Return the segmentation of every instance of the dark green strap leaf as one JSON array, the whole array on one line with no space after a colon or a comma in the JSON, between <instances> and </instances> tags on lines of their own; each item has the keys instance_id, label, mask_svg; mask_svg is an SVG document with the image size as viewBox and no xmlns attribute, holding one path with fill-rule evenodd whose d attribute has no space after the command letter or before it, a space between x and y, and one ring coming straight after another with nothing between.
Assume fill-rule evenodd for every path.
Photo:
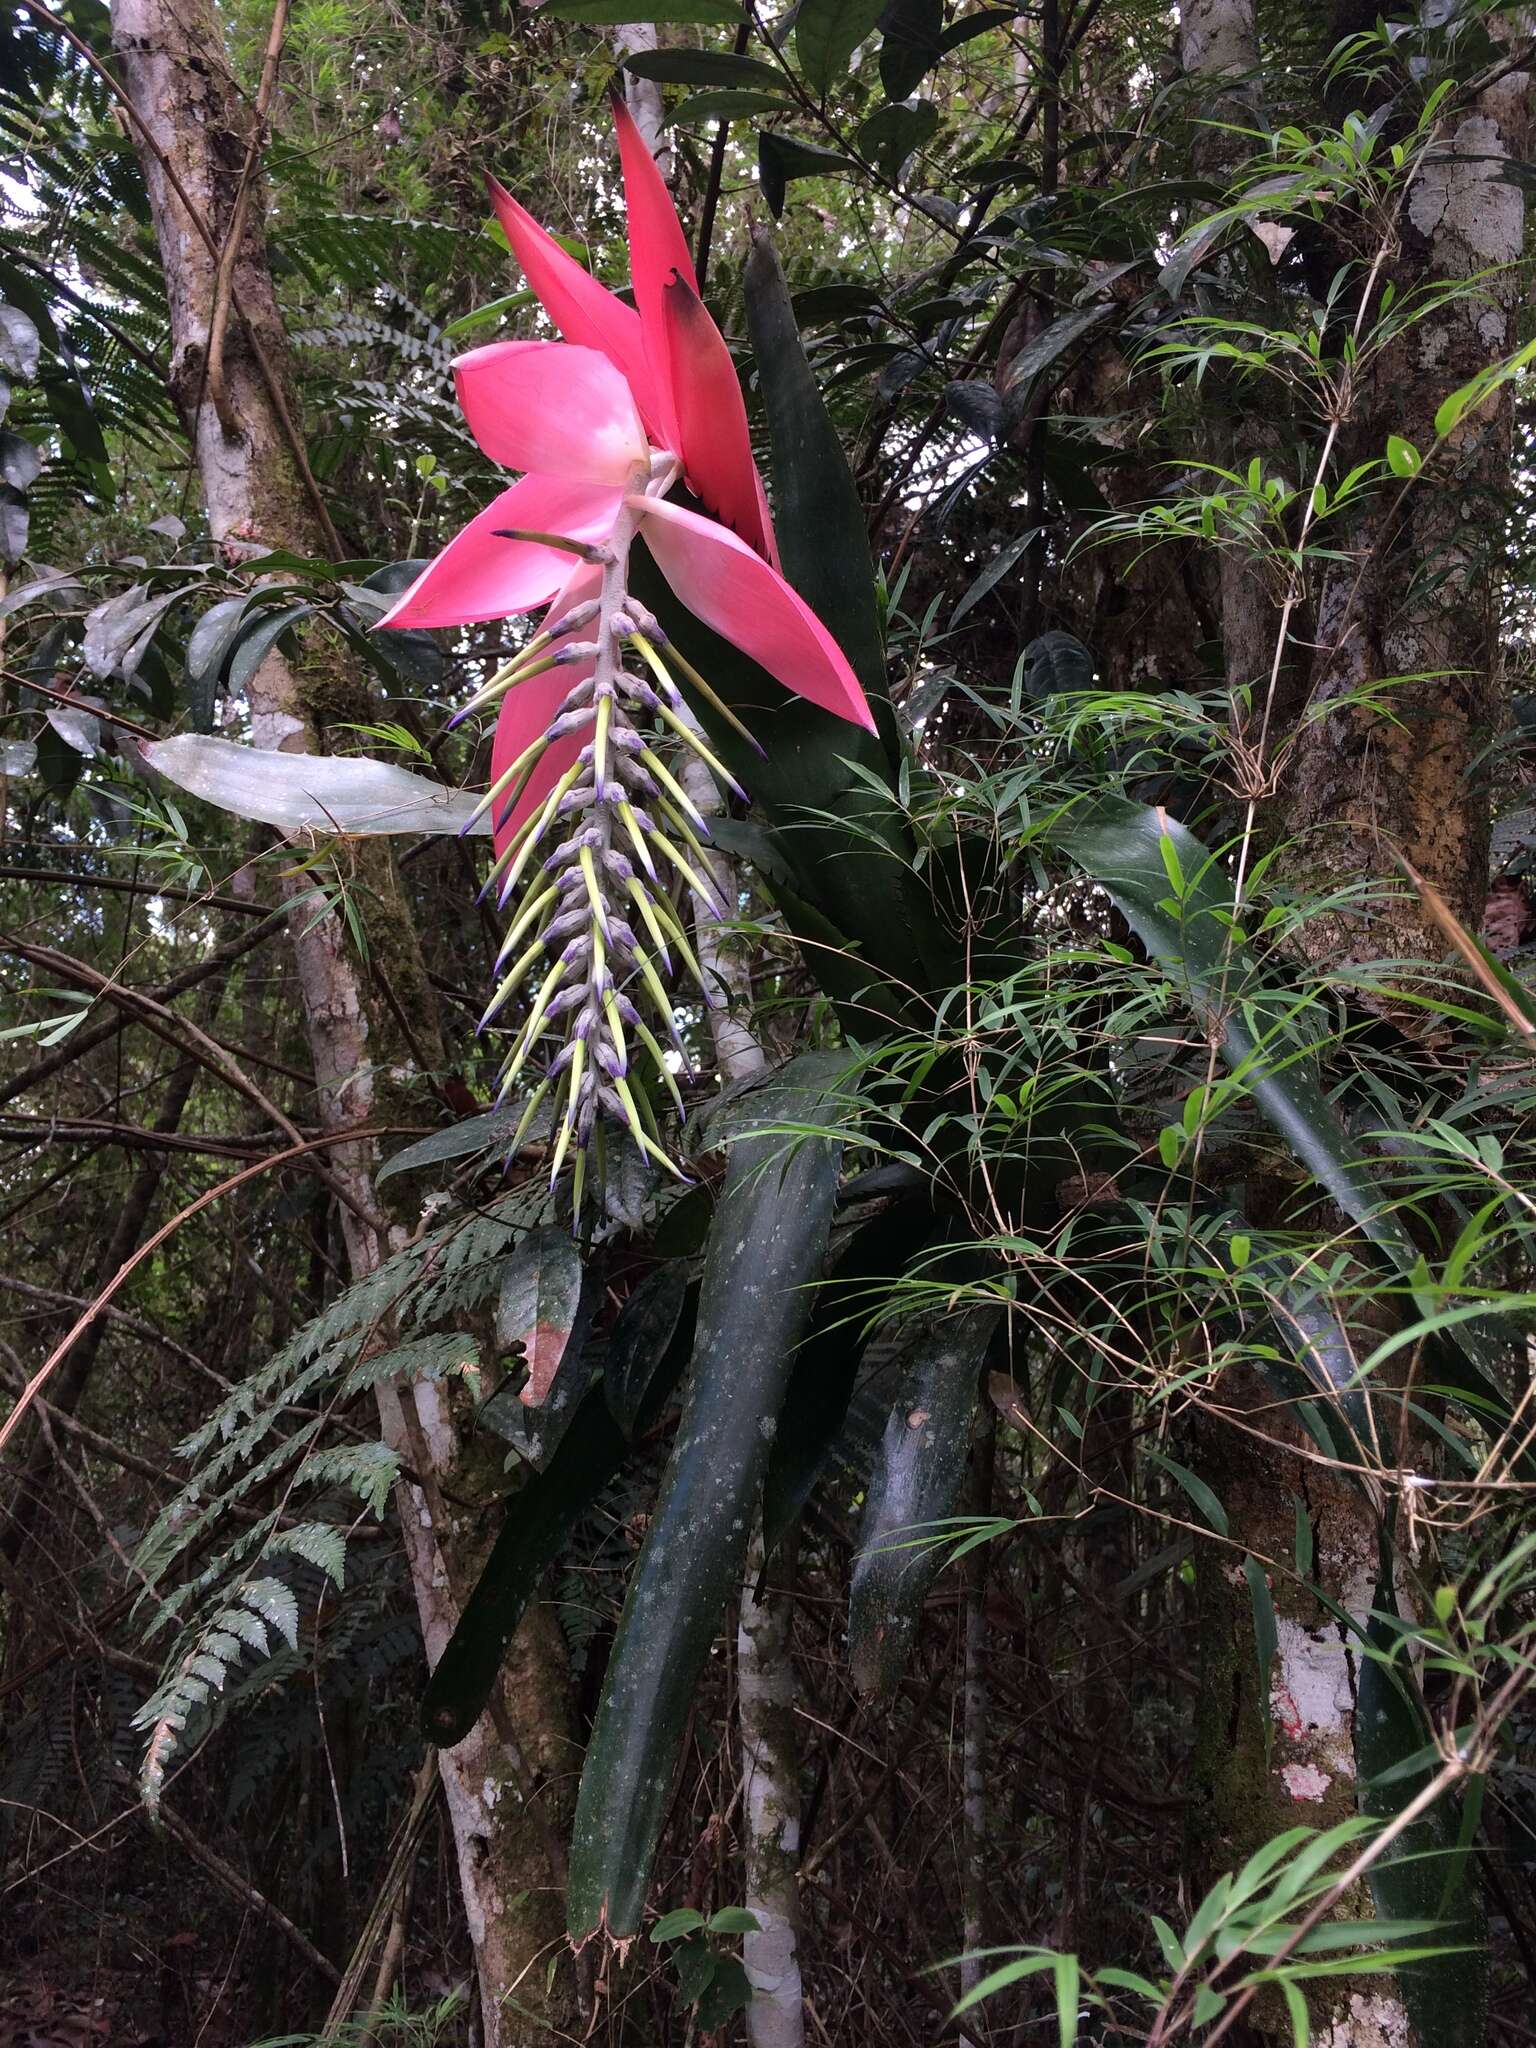
<instances>
[{"instance_id":1,"label":"dark green strap leaf","mask_svg":"<svg viewBox=\"0 0 1536 2048\"><path fill-rule=\"evenodd\" d=\"M838 641L873 704L886 700L886 663L865 514L841 443L824 405L802 345L786 280L771 235L756 232L745 271L745 305L770 436L777 533L785 575Z\"/></svg>"},{"instance_id":2,"label":"dark green strap leaf","mask_svg":"<svg viewBox=\"0 0 1536 2048\"><path fill-rule=\"evenodd\" d=\"M867 1342L863 1327L869 1315L938 1232L939 1223L926 1196L898 1203L862 1225L853 1235L831 1278L817 1292L807 1336L797 1351L764 1485L763 1514L765 1556L769 1556L798 1518L829 1458L843 1425Z\"/></svg>"},{"instance_id":3,"label":"dark green strap leaf","mask_svg":"<svg viewBox=\"0 0 1536 2048\"><path fill-rule=\"evenodd\" d=\"M964 1476L980 1369L1001 1310L982 1305L924 1319L910 1349L901 1397L890 1412L872 1475L854 1563L850 1605L850 1657L856 1682L866 1693L888 1693L905 1668L928 1591L948 1552L943 1532L936 1526L954 1514Z\"/></svg>"},{"instance_id":4,"label":"dark green strap leaf","mask_svg":"<svg viewBox=\"0 0 1536 2048\"><path fill-rule=\"evenodd\" d=\"M774 1126L814 1125L826 1119L824 1096L815 1086L788 1081L758 1089L741 1105L753 1131L734 1144L706 1255L689 1394L650 1530L631 1580L582 1777L569 1875L569 1925L576 1940L602 1927L621 1940L637 1933L695 1682L741 1571L747 1531L794 1354L812 1305L812 1283L821 1271L835 1196L838 1146L827 1138L788 1138Z\"/></svg>"},{"instance_id":5,"label":"dark green strap leaf","mask_svg":"<svg viewBox=\"0 0 1536 2048\"><path fill-rule=\"evenodd\" d=\"M623 1304L610 1337L604 1365L604 1386L610 1414L626 1436L633 1438L650 1400L654 1379L669 1357L688 1293L687 1270L680 1262L662 1264L644 1276Z\"/></svg>"}]
</instances>

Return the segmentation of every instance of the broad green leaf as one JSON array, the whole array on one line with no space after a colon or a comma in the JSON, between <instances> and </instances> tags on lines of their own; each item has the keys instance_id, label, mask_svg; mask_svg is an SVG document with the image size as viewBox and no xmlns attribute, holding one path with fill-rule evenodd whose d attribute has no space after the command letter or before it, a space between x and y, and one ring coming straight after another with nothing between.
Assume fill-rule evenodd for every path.
<instances>
[{"instance_id":1,"label":"broad green leaf","mask_svg":"<svg viewBox=\"0 0 1536 2048\"><path fill-rule=\"evenodd\" d=\"M742 1907L729 1906L717 1910L708 1921L708 1930L712 1933L724 1935L741 1935L761 1931L761 1923L756 1914Z\"/></svg>"},{"instance_id":2,"label":"broad green leaf","mask_svg":"<svg viewBox=\"0 0 1536 2048\"><path fill-rule=\"evenodd\" d=\"M624 68L637 76L663 83L722 88L747 87L783 93L786 89L783 71L764 61L728 52L668 48L630 53L624 60Z\"/></svg>"},{"instance_id":3,"label":"broad green leaf","mask_svg":"<svg viewBox=\"0 0 1536 2048\"><path fill-rule=\"evenodd\" d=\"M0 368L24 382L32 379L38 372L40 340L36 323L17 307L0 301Z\"/></svg>"},{"instance_id":4,"label":"broad green leaf","mask_svg":"<svg viewBox=\"0 0 1536 2048\"><path fill-rule=\"evenodd\" d=\"M889 0L879 18L882 39L879 66L882 85L889 100L900 101L907 99L942 53L943 0Z\"/></svg>"},{"instance_id":5,"label":"broad green leaf","mask_svg":"<svg viewBox=\"0 0 1536 2048\"><path fill-rule=\"evenodd\" d=\"M733 1955L715 1955L714 1966L710 1981L699 1997L695 2008L699 2027L706 2032L719 2029L736 2013L746 2009L753 1997L753 1988L741 1961Z\"/></svg>"},{"instance_id":6,"label":"broad green leaf","mask_svg":"<svg viewBox=\"0 0 1536 2048\"><path fill-rule=\"evenodd\" d=\"M785 203L787 184L799 178L833 176L856 169L853 161L845 155L803 142L789 135L763 131L758 135L758 169L759 183L765 202L776 219L781 216Z\"/></svg>"},{"instance_id":7,"label":"broad green leaf","mask_svg":"<svg viewBox=\"0 0 1536 2048\"><path fill-rule=\"evenodd\" d=\"M499 1145L510 1145L526 1106L519 1100L500 1109L469 1118L418 1140L393 1155L379 1170L375 1180L380 1183L397 1174L426 1168L454 1160L492 1151ZM547 1134L550 1118L537 1112L531 1123L529 1136L536 1138Z\"/></svg>"},{"instance_id":8,"label":"broad green leaf","mask_svg":"<svg viewBox=\"0 0 1536 2048\"><path fill-rule=\"evenodd\" d=\"M894 181L907 159L931 140L939 126L938 108L925 100L914 106L890 103L881 106L860 125L857 139L861 150L874 161L885 176Z\"/></svg>"},{"instance_id":9,"label":"broad green leaf","mask_svg":"<svg viewBox=\"0 0 1536 2048\"><path fill-rule=\"evenodd\" d=\"M823 98L846 77L854 51L874 30L882 9L882 0L802 0L795 18L795 52L803 77L816 94Z\"/></svg>"},{"instance_id":10,"label":"broad green leaf","mask_svg":"<svg viewBox=\"0 0 1536 2048\"><path fill-rule=\"evenodd\" d=\"M688 1397L645 1543L632 1573L581 1778L569 1874L568 1907L571 1934L579 1941L600 1927L620 1940L637 1932L698 1673L740 1575L747 1533L776 1417L824 1257L836 1191L838 1145L827 1139L786 1140L772 1126L821 1122L830 1104L826 1090L793 1065L743 1101L742 1134L733 1144L705 1259Z\"/></svg>"},{"instance_id":11,"label":"broad green leaf","mask_svg":"<svg viewBox=\"0 0 1536 2048\"><path fill-rule=\"evenodd\" d=\"M312 614L313 608L309 603L297 603L280 608L261 610L251 614L246 625L235 639L228 657L227 687L232 698L243 696L249 682L286 633Z\"/></svg>"},{"instance_id":12,"label":"broad green leaf","mask_svg":"<svg viewBox=\"0 0 1536 2048\"><path fill-rule=\"evenodd\" d=\"M25 436L7 430L0 432L0 479L17 491L26 491L36 479L42 467L42 455L36 444Z\"/></svg>"},{"instance_id":13,"label":"broad green leaf","mask_svg":"<svg viewBox=\"0 0 1536 2048\"><path fill-rule=\"evenodd\" d=\"M1073 634L1053 629L1031 641L1025 651L1023 667L1023 685L1031 696L1042 699L1089 689L1095 681L1096 665L1094 655Z\"/></svg>"},{"instance_id":14,"label":"broad green leaf","mask_svg":"<svg viewBox=\"0 0 1536 2048\"><path fill-rule=\"evenodd\" d=\"M964 1476L981 1366L1001 1313L988 1305L916 1318L904 1365L900 1396L890 1412L870 1481L852 1569L848 1651L856 1683L865 1693L887 1694L906 1668L927 1593L947 1554L943 1544L911 1540L921 1529L954 1514Z\"/></svg>"},{"instance_id":15,"label":"broad green leaf","mask_svg":"<svg viewBox=\"0 0 1536 2048\"><path fill-rule=\"evenodd\" d=\"M1395 434L1389 434L1386 443L1387 463L1393 474L1401 478L1408 478L1417 474L1422 465L1422 459L1415 445L1403 437Z\"/></svg>"},{"instance_id":16,"label":"broad green leaf","mask_svg":"<svg viewBox=\"0 0 1536 2048\"><path fill-rule=\"evenodd\" d=\"M740 19L740 8L731 0L546 0L539 12L549 17L594 26L615 26L629 21L670 25L730 26Z\"/></svg>"},{"instance_id":17,"label":"broad green leaf","mask_svg":"<svg viewBox=\"0 0 1536 2048\"><path fill-rule=\"evenodd\" d=\"M716 1973L717 1955L706 1941L696 1937L680 1941L673 1951L670 1959L678 1981L679 1990L685 2002L695 2004L705 1995Z\"/></svg>"},{"instance_id":18,"label":"broad green leaf","mask_svg":"<svg viewBox=\"0 0 1536 2048\"><path fill-rule=\"evenodd\" d=\"M195 731L206 734L211 728L217 684L238 634L247 603L244 598L230 598L215 604L200 617L188 640L184 662L191 720Z\"/></svg>"},{"instance_id":19,"label":"broad green leaf","mask_svg":"<svg viewBox=\"0 0 1536 2048\"><path fill-rule=\"evenodd\" d=\"M704 1915L695 1908L686 1907L676 1909L658 1918L649 1931L649 1939L654 1944L663 1944L695 1932L705 1925Z\"/></svg>"},{"instance_id":20,"label":"broad green leaf","mask_svg":"<svg viewBox=\"0 0 1536 2048\"><path fill-rule=\"evenodd\" d=\"M679 124L707 120L730 120L755 117L784 110L790 103L786 96L773 94L762 90L726 90L702 91L691 95L672 112L671 119Z\"/></svg>"}]
</instances>

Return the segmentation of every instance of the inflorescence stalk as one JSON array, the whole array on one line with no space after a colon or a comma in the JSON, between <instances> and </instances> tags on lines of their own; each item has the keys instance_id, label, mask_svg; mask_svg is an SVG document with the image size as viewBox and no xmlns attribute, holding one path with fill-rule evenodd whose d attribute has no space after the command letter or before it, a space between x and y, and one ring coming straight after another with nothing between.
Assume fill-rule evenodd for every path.
<instances>
[{"instance_id":1,"label":"inflorescence stalk","mask_svg":"<svg viewBox=\"0 0 1536 2048\"><path fill-rule=\"evenodd\" d=\"M673 650L658 623L626 590L636 518L626 505L605 545L595 548L540 535L601 567L601 592L554 620L463 707L454 722L498 703L512 689L563 666L579 672L550 725L497 779L476 808L498 825L512 813L551 742L579 731L588 735L575 762L500 848L487 883L503 907L523 889L496 961L496 985L479 1027L488 1028L524 989L530 994L500 1072L497 1102L505 1101L547 1039L555 1042L510 1143L515 1151L546 1100L553 1110L552 1185L571 1156L574 1206L580 1207L587 1152L604 1118L621 1123L643 1152L674 1173L680 1172L663 1147L651 1095L659 1082L682 1112L675 1070L687 1074L687 1059L665 983L675 951L708 1005L715 1001L688 940L679 901L691 892L713 917L728 913L713 887L703 845L709 827L659 753L660 745L689 748L733 792L740 788L703 740L673 675L680 672L733 725L745 732L700 675ZM667 476L636 478L638 489L665 489Z\"/></svg>"}]
</instances>

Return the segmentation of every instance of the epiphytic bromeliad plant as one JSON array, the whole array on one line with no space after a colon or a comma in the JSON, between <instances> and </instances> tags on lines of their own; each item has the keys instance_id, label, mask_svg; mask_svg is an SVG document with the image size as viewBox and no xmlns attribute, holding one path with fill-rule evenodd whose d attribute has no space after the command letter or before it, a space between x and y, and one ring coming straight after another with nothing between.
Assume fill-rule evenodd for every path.
<instances>
[{"instance_id":1,"label":"epiphytic bromeliad plant","mask_svg":"<svg viewBox=\"0 0 1536 2048\"><path fill-rule=\"evenodd\" d=\"M551 1181L576 1141L573 1204L580 1207L586 1152L600 1112L626 1125L640 1149L667 1164L648 1090L632 1066L631 1033L682 1108L658 1031L684 1056L663 980L675 949L713 1002L670 891L679 877L710 916L731 915L708 878L705 817L663 758L664 743L690 750L733 791L740 788L710 750L679 685L683 678L747 740L750 736L630 587L630 549L640 536L680 602L791 690L841 717L874 728L864 693L832 635L782 575L736 373L725 343L693 287L691 256L662 178L622 103L614 102L630 223L635 308L625 305L577 264L499 184L491 187L499 220L530 282L567 341L492 343L454 364L462 412L486 455L525 474L458 534L379 623L400 628L464 626L549 606L541 632L459 712L459 718L499 703L489 792L501 905L524 889L496 965L500 978L481 1025L492 1022L531 976L537 989L502 1065L502 1098L520 1081L531 1051L546 1035L562 1038L511 1139L515 1149L550 1089L560 1102ZM682 483L704 511L668 498Z\"/></svg>"}]
</instances>

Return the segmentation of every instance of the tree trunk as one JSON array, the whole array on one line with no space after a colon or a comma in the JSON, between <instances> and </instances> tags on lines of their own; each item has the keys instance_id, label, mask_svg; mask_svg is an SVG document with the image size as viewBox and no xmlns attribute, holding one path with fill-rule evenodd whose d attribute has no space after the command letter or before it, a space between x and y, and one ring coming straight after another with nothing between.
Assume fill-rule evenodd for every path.
<instances>
[{"instance_id":1,"label":"tree trunk","mask_svg":"<svg viewBox=\"0 0 1536 2048\"><path fill-rule=\"evenodd\" d=\"M758 1919L758 1931L743 1937L743 1964L753 1989L745 2020L750 2048L802 2048L806 2036L799 1952L798 1872L801 1818L798 1746L794 1716L797 1691L790 1638L790 1610L784 1600L757 1596L756 1586L765 1565L761 1521L757 1521L748 1547L739 1615L737 1672L743 1783L745 1906Z\"/></svg>"},{"instance_id":2,"label":"tree trunk","mask_svg":"<svg viewBox=\"0 0 1536 2048\"><path fill-rule=\"evenodd\" d=\"M172 387L194 449L212 536L231 558L274 547L312 556L334 550L334 535L308 472L289 397L285 339L266 253L263 201L247 103L232 76L212 0L113 0L112 28L167 282L172 334ZM559 1829L575 1746L563 1647L552 1618L536 1613L514 1642L501 1700L461 1744L439 1758L479 1977L486 2048L522 2048L576 2023L571 1968L546 1981L545 1961L560 1950L563 1922ZM340 923L301 876L286 882L300 993L326 1130L344 1130L388 1113L386 1074L422 1085L409 1049L391 1044L390 1008L372 1006ZM439 1387L388 1387L379 1402L385 1434L422 1476L427 1494L401 1487L402 1532L429 1659L439 1655L484 1551L483 1517L444 1516L440 1503L465 1464L466 1443ZM292 752L318 751L324 726L370 716L371 690L349 665L324 657L297 666L272 653L247 686L255 742ZM358 887L369 906L371 955L428 1062L441 1063L434 1004L387 840L354 847ZM377 1209L370 1144L338 1146L327 1155L348 1199L340 1218L353 1277L369 1274L405 1234ZM222 270L229 274L223 361L210 362ZM232 218L241 236L231 265L219 261Z\"/></svg>"},{"instance_id":3,"label":"tree trunk","mask_svg":"<svg viewBox=\"0 0 1536 2048\"><path fill-rule=\"evenodd\" d=\"M1190 1824L1192 1859L1201 1888L1290 1826L1330 1827L1360 1812L1361 1790L1355 1755L1355 1708L1360 1659L1357 1636L1287 1574L1267 1574L1276 1622L1276 1651L1263 1696L1252 1594L1237 1550L1199 1545L1196 1561L1202 1689L1197 1718ZM1375 1602L1379 1555L1376 1518L1350 1478L1302 1458L1304 1433L1281 1414L1271 1390L1247 1367L1223 1375L1217 1401L1259 1434L1251 1435L1220 1419L1205 1423L1203 1464L1219 1486L1233 1543L1284 1563L1294 1556L1299 1500L1312 1527L1314 1552L1309 1578L1363 1627ZM1316 1980L1304 1986L1315 2048L1415 2048L1417 2038L1395 1980L1384 1976ZM1293 2048L1293 2027L1277 1993L1265 1992L1249 2010L1240 2040L1257 2048ZM1374 1917L1371 1894L1363 1881L1335 1909L1339 1919Z\"/></svg>"},{"instance_id":4,"label":"tree trunk","mask_svg":"<svg viewBox=\"0 0 1536 2048\"><path fill-rule=\"evenodd\" d=\"M1394 847L1437 889L1461 921L1476 929L1487 888L1489 807L1480 761L1502 718L1495 599L1511 480L1512 393L1508 384L1464 417L1437 449L1433 415L1443 398L1516 348L1525 189L1502 174L1529 154L1530 76L1514 70L1451 120L1410 188L1398 227L1399 246L1386 272L1401 307L1413 293L1478 276L1479 282L1391 340L1363 373L1339 466L1382 457L1389 433L1411 441L1426 464L1421 478L1374 496L1343 561L1329 569L1319 594L1310 724L1299 733L1289 777L1289 828L1302 836L1308 875L1322 886L1379 880L1394 900L1311 920L1303 937L1315 961L1332 964L1444 955L1447 945L1397 871ZM1385 684L1382 712L1347 700Z\"/></svg>"},{"instance_id":5,"label":"tree trunk","mask_svg":"<svg viewBox=\"0 0 1536 2048\"><path fill-rule=\"evenodd\" d=\"M1282 1573L1268 1575L1278 1634L1273 1668L1261 1674L1254 1607L1240 1551L1286 1563L1295 1553L1298 1500L1306 1509L1315 1544L1308 1576L1337 1607L1363 1624L1375 1602L1379 1557L1378 1516L1361 1486L1300 1456L1306 1438L1250 1367L1232 1367L1221 1377L1200 1428L1201 1462L1218 1484L1235 1549L1199 1546L1197 1569L1202 1675L1191 1819L1192 1863L1200 1889L1293 1824L1327 1827L1359 1811L1361 1791L1355 1755L1356 1639L1328 1608ZM1390 1976L1314 1980L1305 1987L1314 2043L1321 2048L1412 2048L1417 2038L1399 1987ZM1230 79L1223 118L1239 120L1258 95L1259 48L1252 0L1188 0L1182 11L1180 54L1188 73ZM1278 669L1275 643L1283 622L1256 564L1230 548L1222 558L1221 605L1225 671L1230 686L1263 692ZM1358 809L1368 745L1349 752L1319 725L1300 739L1295 783L1316 822L1349 819ZM1265 1993L1249 2011L1242 2037L1253 2044L1291 2043L1293 2028L1278 1994ZM1358 417L1359 445L1379 457L1396 422L1366 401ZM1316 958L1350 958L1338 928L1309 927ZM1372 869L1335 828L1326 837L1352 879ZM1372 1898L1363 1883L1338 1908L1339 1917L1372 1917ZM1262 419L1238 423L1251 440L1242 453L1262 452L1269 437ZM1292 707L1276 703L1280 722Z\"/></svg>"}]
</instances>

